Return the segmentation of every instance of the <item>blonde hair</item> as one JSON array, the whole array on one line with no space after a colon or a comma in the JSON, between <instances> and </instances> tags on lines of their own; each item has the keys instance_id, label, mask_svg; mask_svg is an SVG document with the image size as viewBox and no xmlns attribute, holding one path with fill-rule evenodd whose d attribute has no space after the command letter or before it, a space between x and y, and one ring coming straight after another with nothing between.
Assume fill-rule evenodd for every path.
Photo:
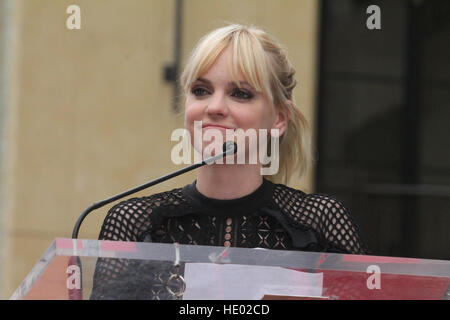
<instances>
[{"instance_id":1,"label":"blonde hair","mask_svg":"<svg viewBox=\"0 0 450 320\"><path fill-rule=\"evenodd\" d=\"M263 30L254 26L246 26L238 24L232 24L212 31L200 39L188 60L180 79L185 94L188 92L192 83L209 70L224 49L230 47L232 52L230 72L233 80L238 85L238 75L242 74L245 80L256 90L268 97L274 107L285 115L288 121L286 129L279 142L279 170L277 174L264 177L273 182L288 184L294 172L298 171L299 179L304 175L311 159L310 140L310 134L307 121L303 115L296 107L292 92L297 83L294 77L295 71L287 56L286 51L273 37Z\"/></svg>"}]
</instances>

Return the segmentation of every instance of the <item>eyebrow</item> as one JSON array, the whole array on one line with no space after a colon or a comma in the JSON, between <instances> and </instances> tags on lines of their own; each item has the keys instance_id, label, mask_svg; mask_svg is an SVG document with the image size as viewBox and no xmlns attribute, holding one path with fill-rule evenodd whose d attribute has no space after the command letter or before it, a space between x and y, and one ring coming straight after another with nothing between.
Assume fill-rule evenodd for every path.
<instances>
[{"instance_id":1,"label":"eyebrow","mask_svg":"<svg viewBox=\"0 0 450 320\"><path fill-rule=\"evenodd\" d=\"M198 78L196 81L202 82L207 84L211 85L211 81L207 79L203 78ZM242 85L246 85L252 88L252 87L248 82L244 81L240 81L239 84ZM236 83L231 81L227 84L233 85L237 84Z\"/></svg>"}]
</instances>

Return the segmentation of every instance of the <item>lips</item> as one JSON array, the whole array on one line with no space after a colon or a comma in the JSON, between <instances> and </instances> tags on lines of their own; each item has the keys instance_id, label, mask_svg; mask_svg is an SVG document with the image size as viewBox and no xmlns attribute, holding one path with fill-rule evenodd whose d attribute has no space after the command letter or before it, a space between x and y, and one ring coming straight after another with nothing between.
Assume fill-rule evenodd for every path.
<instances>
[{"instance_id":1,"label":"lips","mask_svg":"<svg viewBox=\"0 0 450 320\"><path fill-rule=\"evenodd\" d=\"M235 130L232 128L220 125L212 124L206 124L202 126L202 129L213 129L224 130L228 129Z\"/></svg>"}]
</instances>

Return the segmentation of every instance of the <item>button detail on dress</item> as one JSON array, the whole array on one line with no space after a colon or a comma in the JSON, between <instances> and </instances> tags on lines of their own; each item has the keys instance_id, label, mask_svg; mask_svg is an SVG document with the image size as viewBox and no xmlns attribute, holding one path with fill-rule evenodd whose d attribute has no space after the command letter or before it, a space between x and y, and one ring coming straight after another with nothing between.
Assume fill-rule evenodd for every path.
<instances>
[{"instance_id":1,"label":"button detail on dress","mask_svg":"<svg viewBox=\"0 0 450 320\"><path fill-rule=\"evenodd\" d=\"M232 218L227 218L225 222L227 226L226 226L225 230L224 239L224 246L227 247L231 246L231 233L233 228L231 227L233 220Z\"/></svg>"}]
</instances>

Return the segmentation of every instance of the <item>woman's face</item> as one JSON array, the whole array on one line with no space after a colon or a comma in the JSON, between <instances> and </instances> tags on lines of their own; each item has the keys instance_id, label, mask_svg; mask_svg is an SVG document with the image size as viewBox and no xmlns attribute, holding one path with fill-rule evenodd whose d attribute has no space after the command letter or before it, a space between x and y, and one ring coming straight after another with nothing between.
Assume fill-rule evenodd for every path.
<instances>
[{"instance_id":1,"label":"woman's face","mask_svg":"<svg viewBox=\"0 0 450 320\"><path fill-rule=\"evenodd\" d=\"M273 111L270 101L260 92L258 92L245 81L243 76L239 75L237 79L242 87L240 89L233 81L228 67L229 55L232 53L228 47L219 56L216 61L209 70L192 83L187 96L185 107L185 127L189 131L191 138L191 143L195 146L193 142L194 136L194 121L202 121L202 134L204 135L207 130L214 129L221 130L223 137L223 141L225 141L225 132L226 128L235 130L239 128L245 131L250 128L255 129L258 134L260 129L266 129L269 134L271 129L279 129L280 136L284 131L285 127L284 118L281 113L277 113ZM208 141L203 141L198 145L202 145L203 150L212 142ZM248 146L246 142L246 150L248 153Z\"/></svg>"}]
</instances>

